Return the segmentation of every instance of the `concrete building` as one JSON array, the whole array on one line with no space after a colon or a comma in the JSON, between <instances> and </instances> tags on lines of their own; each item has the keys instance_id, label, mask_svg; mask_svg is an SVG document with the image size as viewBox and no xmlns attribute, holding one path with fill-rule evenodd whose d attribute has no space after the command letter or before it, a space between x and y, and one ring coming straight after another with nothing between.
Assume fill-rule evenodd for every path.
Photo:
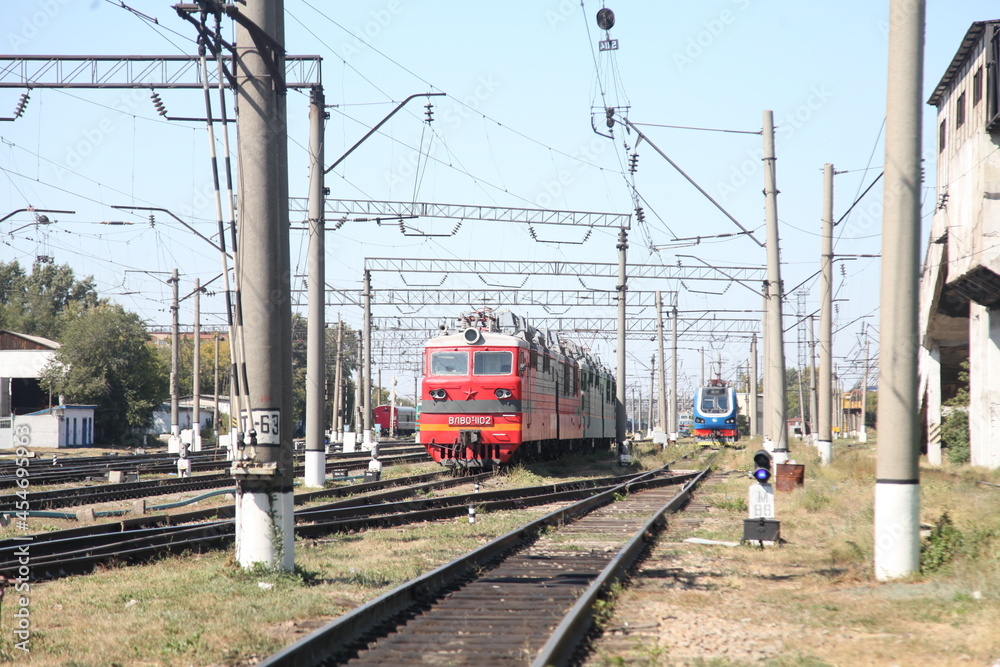
<instances>
[{"instance_id":1,"label":"concrete building","mask_svg":"<svg viewBox=\"0 0 1000 667\"><path fill-rule=\"evenodd\" d=\"M22 444L27 448L38 447L54 448L73 447L89 447L94 445L94 418L96 406L90 405L60 405L51 408L13 417L13 423L19 442L11 445Z\"/></svg>"},{"instance_id":2,"label":"concrete building","mask_svg":"<svg viewBox=\"0 0 1000 667\"><path fill-rule=\"evenodd\" d=\"M938 110L936 206L921 279L920 293L921 335L920 378L926 427L928 460L933 464L941 463L940 427L942 402L953 396L960 387L959 374L968 359L970 404L969 408L971 463L992 468L1000 468L1000 150L1000 61L1000 19L972 23L947 70L927 102Z\"/></svg>"}]
</instances>

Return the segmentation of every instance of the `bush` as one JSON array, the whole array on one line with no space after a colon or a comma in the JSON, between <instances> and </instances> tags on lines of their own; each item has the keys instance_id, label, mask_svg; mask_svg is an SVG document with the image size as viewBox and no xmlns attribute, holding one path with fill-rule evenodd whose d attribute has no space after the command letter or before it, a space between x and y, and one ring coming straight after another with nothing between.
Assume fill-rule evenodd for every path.
<instances>
[{"instance_id":1,"label":"bush","mask_svg":"<svg viewBox=\"0 0 1000 667\"><path fill-rule=\"evenodd\" d=\"M941 438L942 444L946 449L946 454L949 461L954 464L965 464L970 462L970 444L968 411L956 408L951 411L943 420L941 428Z\"/></svg>"},{"instance_id":2,"label":"bush","mask_svg":"<svg viewBox=\"0 0 1000 667\"><path fill-rule=\"evenodd\" d=\"M921 549L920 563L921 571L925 573L937 571L957 556L961 550L963 543L963 537L961 533L953 524L947 512L941 515Z\"/></svg>"}]
</instances>

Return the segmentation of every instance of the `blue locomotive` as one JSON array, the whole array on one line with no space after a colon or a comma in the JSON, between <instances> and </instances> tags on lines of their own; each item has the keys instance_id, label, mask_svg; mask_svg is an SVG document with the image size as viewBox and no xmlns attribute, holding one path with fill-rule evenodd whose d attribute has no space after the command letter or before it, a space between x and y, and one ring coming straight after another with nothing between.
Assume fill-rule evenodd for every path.
<instances>
[{"instance_id":1,"label":"blue locomotive","mask_svg":"<svg viewBox=\"0 0 1000 667\"><path fill-rule=\"evenodd\" d=\"M708 386L698 388L695 393L693 404L693 433L697 439L725 442L736 442L739 438L737 419L738 411L738 403L734 388L727 386L725 382L718 380L710 380Z\"/></svg>"}]
</instances>

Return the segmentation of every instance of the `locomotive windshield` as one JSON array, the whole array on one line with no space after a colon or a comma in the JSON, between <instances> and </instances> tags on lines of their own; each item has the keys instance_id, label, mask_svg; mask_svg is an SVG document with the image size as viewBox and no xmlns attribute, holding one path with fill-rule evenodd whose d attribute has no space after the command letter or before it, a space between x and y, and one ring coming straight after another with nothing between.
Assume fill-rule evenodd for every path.
<instances>
[{"instance_id":1,"label":"locomotive windshield","mask_svg":"<svg viewBox=\"0 0 1000 667\"><path fill-rule=\"evenodd\" d=\"M466 375L468 371L469 359L468 352L462 351L436 351L431 353L430 366L430 375Z\"/></svg>"},{"instance_id":2,"label":"locomotive windshield","mask_svg":"<svg viewBox=\"0 0 1000 667\"><path fill-rule=\"evenodd\" d=\"M513 365L513 355L511 351L478 351L474 353L474 375L507 375L511 374Z\"/></svg>"},{"instance_id":3,"label":"locomotive windshield","mask_svg":"<svg viewBox=\"0 0 1000 667\"><path fill-rule=\"evenodd\" d=\"M702 392L702 399L700 409L702 413L710 414L711 413L728 413L730 409L726 388L705 388Z\"/></svg>"}]
</instances>

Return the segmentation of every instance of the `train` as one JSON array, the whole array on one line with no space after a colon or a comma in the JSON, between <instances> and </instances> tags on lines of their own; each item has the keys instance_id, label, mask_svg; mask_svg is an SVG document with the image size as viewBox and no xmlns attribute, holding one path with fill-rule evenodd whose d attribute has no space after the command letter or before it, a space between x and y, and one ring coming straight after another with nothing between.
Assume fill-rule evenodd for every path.
<instances>
[{"instance_id":1,"label":"train","mask_svg":"<svg viewBox=\"0 0 1000 667\"><path fill-rule=\"evenodd\" d=\"M700 440L711 440L719 442L735 442L739 439L738 416L739 409L735 389L720 380L709 380L708 386L697 388L693 399L693 435Z\"/></svg>"},{"instance_id":2,"label":"train","mask_svg":"<svg viewBox=\"0 0 1000 667\"><path fill-rule=\"evenodd\" d=\"M490 468L526 460L555 458L565 452L611 446L615 438L615 377L595 358L571 341L563 340L549 331L537 330L513 312L483 309L459 317L456 331L445 330L425 343L423 353L424 373L421 384L419 441L435 461L451 469Z\"/></svg>"},{"instance_id":3,"label":"train","mask_svg":"<svg viewBox=\"0 0 1000 667\"><path fill-rule=\"evenodd\" d=\"M395 435L410 435L416 431L416 409L408 406L400 406L380 405L375 407L373 411L374 423L378 425L383 435L388 435L394 427ZM393 418L393 408L396 412Z\"/></svg>"}]
</instances>

